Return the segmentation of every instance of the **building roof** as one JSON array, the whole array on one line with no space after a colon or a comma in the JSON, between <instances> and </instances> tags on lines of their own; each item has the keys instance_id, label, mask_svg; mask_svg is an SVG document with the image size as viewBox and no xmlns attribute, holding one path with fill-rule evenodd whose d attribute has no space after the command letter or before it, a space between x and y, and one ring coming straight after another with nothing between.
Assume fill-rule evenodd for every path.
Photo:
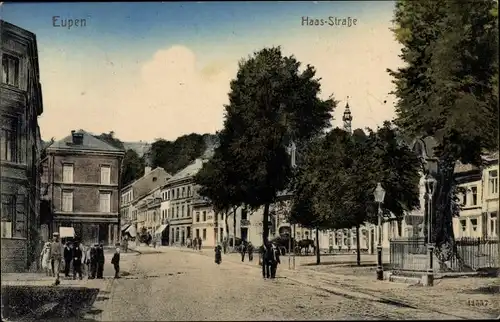
<instances>
[{"instance_id":1,"label":"building roof","mask_svg":"<svg viewBox=\"0 0 500 322\"><path fill-rule=\"evenodd\" d=\"M123 150L119 149L104 141L97 138L91 134L85 131L80 129L81 130L75 131L75 134L83 134L83 140L82 144L77 145L73 144L73 134L70 135L60 140L55 142L46 149L51 150L87 150L92 151L115 152L123 152Z\"/></svg>"},{"instance_id":2,"label":"building roof","mask_svg":"<svg viewBox=\"0 0 500 322\"><path fill-rule=\"evenodd\" d=\"M166 172L163 168L158 167L150 171L140 178L123 188L122 191L130 190L128 189L132 187L134 198L133 202L136 202L141 199L158 189L162 187L171 176L170 174Z\"/></svg>"},{"instance_id":3,"label":"building roof","mask_svg":"<svg viewBox=\"0 0 500 322\"><path fill-rule=\"evenodd\" d=\"M167 183L168 183L192 177L197 174L199 170L203 167L203 159L199 158L200 159L197 159L186 167L175 174L173 177L169 179Z\"/></svg>"}]
</instances>

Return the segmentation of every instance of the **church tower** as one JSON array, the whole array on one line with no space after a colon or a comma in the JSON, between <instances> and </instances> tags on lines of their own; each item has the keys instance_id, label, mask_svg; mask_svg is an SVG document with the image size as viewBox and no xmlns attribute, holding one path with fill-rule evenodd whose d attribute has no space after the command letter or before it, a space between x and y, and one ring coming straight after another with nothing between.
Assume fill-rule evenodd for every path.
<instances>
[{"instance_id":1,"label":"church tower","mask_svg":"<svg viewBox=\"0 0 500 322\"><path fill-rule=\"evenodd\" d=\"M349 97L347 97L347 102L346 104L344 113L342 118L343 122L343 126L344 130L350 133L352 133L352 118L353 120L351 113L348 101Z\"/></svg>"}]
</instances>

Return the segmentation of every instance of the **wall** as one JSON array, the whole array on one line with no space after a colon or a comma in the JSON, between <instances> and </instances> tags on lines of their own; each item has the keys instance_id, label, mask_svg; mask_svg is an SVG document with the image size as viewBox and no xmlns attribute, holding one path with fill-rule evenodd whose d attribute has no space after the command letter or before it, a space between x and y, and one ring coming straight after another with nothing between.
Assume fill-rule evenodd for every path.
<instances>
[{"instance_id":1,"label":"wall","mask_svg":"<svg viewBox=\"0 0 500 322\"><path fill-rule=\"evenodd\" d=\"M27 241L24 239L1 239L1 272L4 273L19 272L24 271L26 267L27 255Z\"/></svg>"},{"instance_id":2,"label":"wall","mask_svg":"<svg viewBox=\"0 0 500 322\"><path fill-rule=\"evenodd\" d=\"M100 191L111 191L111 213L115 213L119 212L119 199L120 197L118 187L118 167L119 161L117 157L106 157L87 155L54 155L54 167L53 171L54 181L52 188L55 192L49 197L53 197L55 211L62 211L62 189L73 189L73 212L90 212L92 213L99 212L99 205L100 201L99 196ZM66 183L62 183L63 167L63 163L69 163L74 165L73 176L73 184ZM111 178L110 185L104 185L100 183L100 165L107 165L111 166ZM49 155L49 162L52 162L52 155Z\"/></svg>"}]
</instances>

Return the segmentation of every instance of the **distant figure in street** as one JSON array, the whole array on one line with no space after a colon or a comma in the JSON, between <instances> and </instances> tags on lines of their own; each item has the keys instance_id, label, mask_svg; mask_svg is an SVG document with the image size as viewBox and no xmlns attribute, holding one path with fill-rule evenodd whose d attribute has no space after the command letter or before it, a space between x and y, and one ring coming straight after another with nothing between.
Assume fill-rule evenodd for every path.
<instances>
[{"instance_id":1,"label":"distant figure in street","mask_svg":"<svg viewBox=\"0 0 500 322\"><path fill-rule=\"evenodd\" d=\"M124 250L126 254L128 251L128 236L126 235L123 240Z\"/></svg>"},{"instance_id":2,"label":"distant figure in street","mask_svg":"<svg viewBox=\"0 0 500 322\"><path fill-rule=\"evenodd\" d=\"M65 264L64 269L65 277L69 277L70 268L73 255L73 245L68 242L67 242L64 248L64 258Z\"/></svg>"},{"instance_id":3,"label":"distant figure in street","mask_svg":"<svg viewBox=\"0 0 500 322\"><path fill-rule=\"evenodd\" d=\"M119 274L120 268L119 264L120 262L120 249L121 248L117 247L111 261L111 264L114 266L115 274L114 278L116 279L120 278Z\"/></svg>"},{"instance_id":4,"label":"distant figure in street","mask_svg":"<svg viewBox=\"0 0 500 322\"><path fill-rule=\"evenodd\" d=\"M223 241L223 248L224 254L226 254L228 249L228 241L226 237L225 237Z\"/></svg>"},{"instance_id":5,"label":"distant figure in street","mask_svg":"<svg viewBox=\"0 0 500 322\"><path fill-rule=\"evenodd\" d=\"M73 248L73 254L72 252L73 260L73 279L76 279L77 274L78 276L81 281L83 277L82 274L82 266L83 252L81 246L77 243Z\"/></svg>"},{"instance_id":6,"label":"distant figure in street","mask_svg":"<svg viewBox=\"0 0 500 322\"><path fill-rule=\"evenodd\" d=\"M201 250L202 244L202 239L200 238L198 238L198 250Z\"/></svg>"},{"instance_id":7,"label":"distant figure in street","mask_svg":"<svg viewBox=\"0 0 500 322\"><path fill-rule=\"evenodd\" d=\"M249 241L247 245L247 249L248 257L250 262L253 261L253 257L254 247L252 243L250 242Z\"/></svg>"},{"instance_id":8,"label":"distant figure in street","mask_svg":"<svg viewBox=\"0 0 500 322\"><path fill-rule=\"evenodd\" d=\"M219 245L218 244L215 248L215 262L216 264L220 264L222 260L222 256L221 255L222 251L222 247Z\"/></svg>"},{"instance_id":9,"label":"distant figure in street","mask_svg":"<svg viewBox=\"0 0 500 322\"><path fill-rule=\"evenodd\" d=\"M245 243L243 240L240 246L239 245L239 249L241 256L241 261L244 262L245 255L246 251Z\"/></svg>"},{"instance_id":10,"label":"distant figure in street","mask_svg":"<svg viewBox=\"0 0 500 322\"><path fill-rule=\"evenodd\" d=\"M280 252L279 250L274 243L271 246L272 251L271 254L272 257L270 258L271 270L271 277L273 280L276 276L276 273L278 264L280 264Z\"/></svg>"},{"instance_id":11,"label":"distant figure in street","mask_svg":"<svg viewBox=\"0 0 500 322\"><path fill-rule=\"evenodd\" d=\"M89 279L93 279L96 278L97 273L98 261L98 244L96 243L90 248L89 255L89 264L90 268L89 270L90 274L89 275Z\"/></svg>"},{"instance_id":12,"label":"distant figure in street","mask_svg":"<svg viewBox=\"0 0 500 322\"><path fill-rule=\"evenodd\" d=\"M103 275L105 259L103 245L102 243L98 245L97 252L97 279L103 279Z\"/></svg>"},{"instance_id":13,"label":"distant figure in street","mask_svg":"<svg viewBox=\"0 0 500 322\"><path fill-rule=\"evenodd\" d=\"M54 232L53 237L53 242L51 243L50 250L50 255L52 270L56 278L54 284L55 285L59 285L60 283L60 272L62 260L62 245L60 241L59 240L59 234Z\"/></svg>"},{"instance_id":14,"label":"distant figure in street","mask_svg":"<svg viewBox=\"0 0 500 322\"><path fill-rule=\"evenodd\" d=\"M40 255L41 261L41 265L42 269L46 274L48 276L53 276L53 273L51 268L50 253L50 249L51 243L47 241L44 245L44 246Z\"/></svg>"},{"instance_id":15,"label":"distant figure in street","mask_svg":"<svg viewBox=\"0 0 500 322\"><path fill-rule=\"evenodd\" d=\"M264 279L266 278L270 278L271 276L271 262L272 254L271 256L272 248L269 242L266 242L262 247L261 255L262 259L262 274Z\"/></svg>"}]
</instances>

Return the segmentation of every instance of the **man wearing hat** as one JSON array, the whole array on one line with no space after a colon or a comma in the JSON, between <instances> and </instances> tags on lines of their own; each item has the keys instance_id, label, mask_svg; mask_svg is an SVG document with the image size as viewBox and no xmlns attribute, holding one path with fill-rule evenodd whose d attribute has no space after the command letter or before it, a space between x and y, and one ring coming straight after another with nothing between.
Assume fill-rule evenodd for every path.
<instances>
[{"instance_id":1,"label":"man wearing hat","mask_svg":"<svg viewBox=\"0 0 500 322\"><path fill-rule=\"evenodd\" d=\"M91 247L90 252L90 270L89 279L93 279L96 278L97 270L97 252L98 244L96 243Z\"/></svg>"},{"instance_id":2,"label":"man wearing hat","mask_svg":"<svg viewBox=\"0 0 500 322\"><path fill-rule=\"evenodd\" d=\"M55 275L56 279L55 281L55 285L59 285L60 283L60 270L62 259L62 245L60 241L59 240L59 234L57 233L53 233L53 240L50 246L50 255L52 270Z\"/></svg>"},{"instance_id":3,"label":"man wearing hat","mask_svg":"<svg viewBox=\"0 0 500 322\"><path fill-rule=\"evenodd\" d=\"M103 279L103 275L105 259L104 251L102 242L98 245L97 252L97 279Z\"/></svg>"}]
</instances>

